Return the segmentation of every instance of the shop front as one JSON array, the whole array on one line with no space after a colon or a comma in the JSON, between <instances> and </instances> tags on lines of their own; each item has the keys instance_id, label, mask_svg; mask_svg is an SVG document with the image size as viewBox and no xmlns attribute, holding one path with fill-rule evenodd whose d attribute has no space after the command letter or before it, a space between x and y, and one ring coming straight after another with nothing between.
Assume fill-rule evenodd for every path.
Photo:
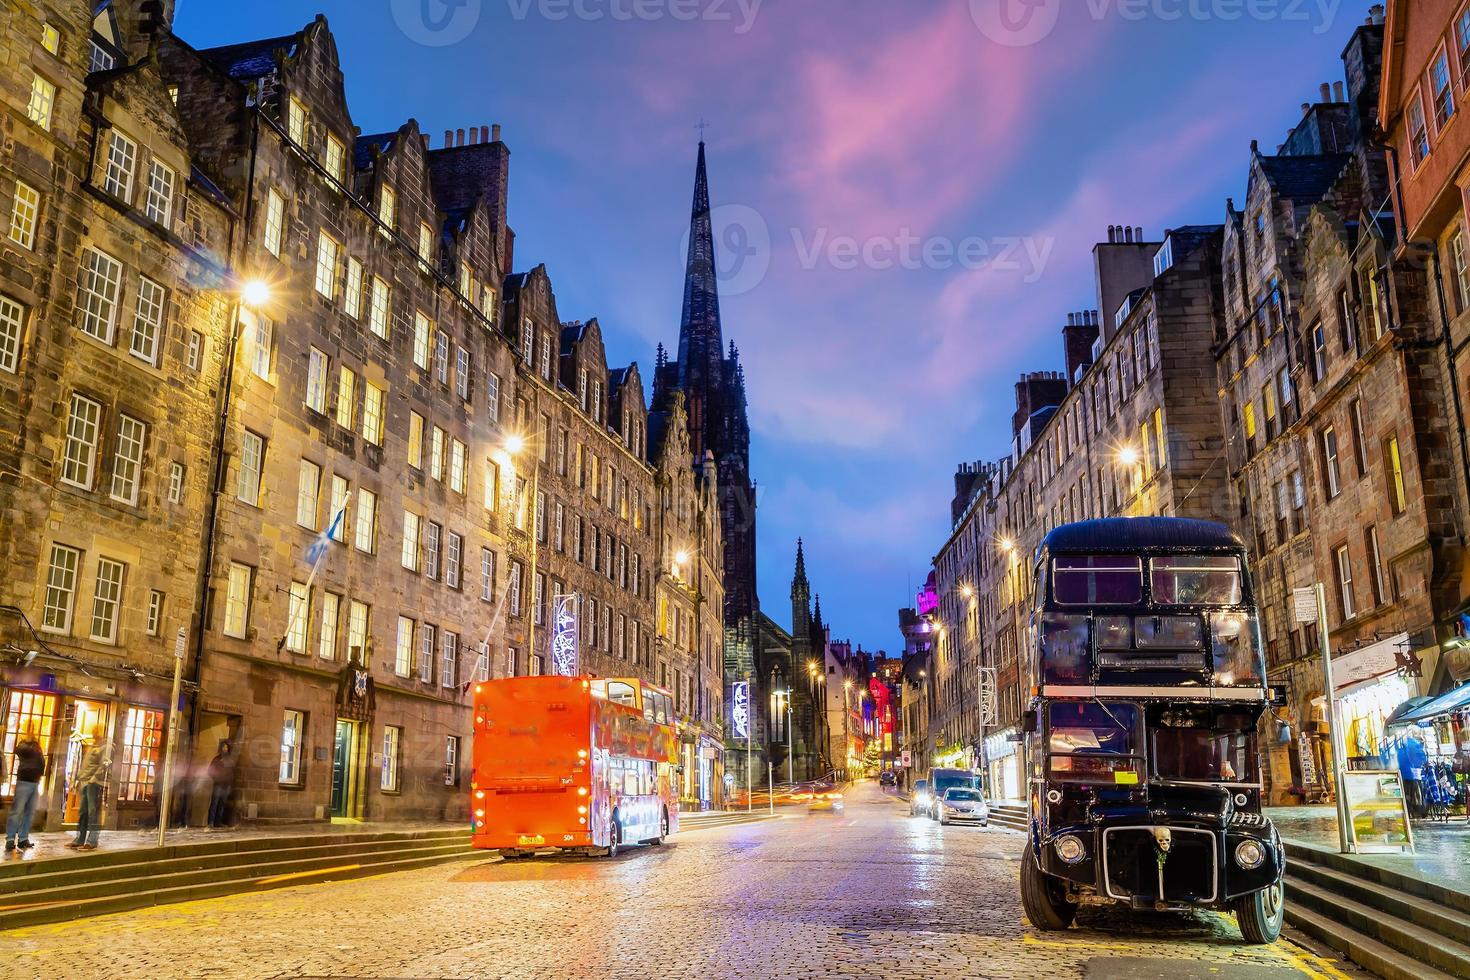
<instances>
[{"instance_id":1,"label":"shop front","mask_svg":"<svg viewBox=\"0 0 1470 980\"><path fill-rule=\"evenodd\" d=\"M1014 726L985 737L985 754L987 766L988 792L992 800L1025 800L1024 785L1021 764L1020 743L1011 740L1018 732Z\"/></svg>"}]
</instances>

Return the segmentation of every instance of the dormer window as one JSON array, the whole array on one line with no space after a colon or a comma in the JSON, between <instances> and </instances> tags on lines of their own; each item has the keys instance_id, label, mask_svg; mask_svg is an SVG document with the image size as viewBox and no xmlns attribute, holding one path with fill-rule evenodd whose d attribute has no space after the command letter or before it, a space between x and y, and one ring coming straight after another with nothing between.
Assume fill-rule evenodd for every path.
<instances>
[{"instance_id":1,"label":"dormer window","mask_svg":"<svg viewBox=\"0 0 1470 980\"><path fill-rule=\"evenodd\" d=\"M331 133L326 136L326 144L324 165L330 176L341 184L345 178L345 145Z\"/></svg>"},{"instance_id":2,"label":"dormer window","mask_svg":"<svg viewBox=\"0 0 1470 980\"><path fill-rule=\"evenodd\" d=\"M1154 256L1153 269L1156 278L1172 267L1174 263L1174 258L1172 246L1172 236L1166 238Z\"/></svg>"},{"instance_id":3,"label":"dormer window","mask_svg":"<svg viewBox=\"0 0 1470 980\"><path fill-rule=\"evenodd\" d=\"M432 248L432 229L428 223L421 222L418 237L418 254L422 264L427 268L430 263Z\"/></svg>"},{"instance_id":4,"label":"dormer window","mask_svg":"<svg viewBox=\"0 0 1470 980\"><path fill-rule=\"evenodd\" d=\"M384 183L380 190L378 217L382 226L380 230L384 236L391 236L395 229L396 217L396 196L391 187Z\"/></svg>"},{"instance_id":5,"label":"dormer window","mask_svg":"<svg viewBox=\"0 0 1470 980\"><path fill-rule=\"evenodd\" d=\"M492 286L484 286L482 297L482 312L486 319L493 325L498 319L498 299L496 291Z\"/></svg>"},{"instance_id":6,"label":"dormer window","mask_svg":"<svg viewBox=\"0 0 1470 980\"><path fill-rule=\"evenodd\" d=\"M116 66L116 58L114 54L93 39L90 46L89 65L88 72L96 72L109 70Z\"/></svg>"}]
</instances>

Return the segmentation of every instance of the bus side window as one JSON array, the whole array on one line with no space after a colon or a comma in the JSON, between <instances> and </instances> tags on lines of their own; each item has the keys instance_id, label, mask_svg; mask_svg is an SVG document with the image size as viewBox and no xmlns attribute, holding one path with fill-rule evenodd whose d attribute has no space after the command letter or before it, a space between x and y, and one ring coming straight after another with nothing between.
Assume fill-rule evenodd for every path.
<instances>
[{"instance_id":1,"label":"bus side window","mask_svg":"<svg viewBox=\"0 0 1470 980\"><path fill-rule=\"evenodd\" d=\"M667 725L672 723L671 698L666 694L660 693L658 696L659 700L658 723Z\"/></svg>"},{"instance_id":2,"label":"bus side window","mask_svg":"<svg viewBox=\"0 0 1470 980\"><path fill-rule=\"evenodd\" d=\"M656 714L655 704L657 695L645 687L643 690L643 711L646 722L654 723Z\"/></svg>"},{"instance_id":3,"label":"bus side window","mask_svg":"<svg viewBox=\"0 0 1470 980\"><path fill-rule=\"evenodd\" d=\"M608 681L607 686L607 698L615 703L632 707L636 702L636 693L632 685L618 681Z\"/></svg>"},{"instance_id":4,"label":"bus side window","mask_svg":"<svg viewBox=\"0 0 1470 980\"><path fill-rule=\"evenodd\" d=\"M625 773L623 781L623 791L624 795L633 796L639 795L639 780L637 770L631 769Z\"/></svg>"}]
</instances>

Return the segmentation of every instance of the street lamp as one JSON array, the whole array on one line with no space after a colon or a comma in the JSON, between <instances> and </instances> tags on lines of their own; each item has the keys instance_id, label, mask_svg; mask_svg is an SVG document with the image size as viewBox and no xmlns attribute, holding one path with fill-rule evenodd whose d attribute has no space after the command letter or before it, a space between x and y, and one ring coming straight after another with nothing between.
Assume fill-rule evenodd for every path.
<instances>
[{"instance_id":1,"label":"street lamp","mask_svg":"<svg viewBox=\"0 0 1470 980\"><path fill-rule=\"evenodd\" d=\"M242 284L240 292L240 298L243 304L250 308L258 308L267 304L271 298L271 289L269 284L262 279L252 278Z\"/></svg>"}]
</instances>

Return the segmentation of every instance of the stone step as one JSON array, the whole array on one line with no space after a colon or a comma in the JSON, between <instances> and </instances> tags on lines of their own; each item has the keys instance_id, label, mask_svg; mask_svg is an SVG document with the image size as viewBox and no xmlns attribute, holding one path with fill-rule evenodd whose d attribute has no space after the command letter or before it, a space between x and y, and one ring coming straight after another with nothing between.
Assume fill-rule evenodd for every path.
<instances>
[{"instance_id":1,"label":"stone step","mask_svg":"<svg viewBox=\"0 0 1470 980\"><path fill-rule=\"evenodd\" d=\"M1432 930L1452 940L1470 941L1470 916L1437 902L1405 893L1358 877L1309 862L1295 862L1288 865L1289 878L1347 898L1378 910L1385 914Z\"/></svg>"},{"instance_id":2,"label":"stone step","mask_svg":"<svg viewBox=\"0 0 1470 980\"><path fill-rule=\"evenodd\" d=\"M336 860L345 856L361 856L438 845L466 846L470 839L467 832L448 836L420 838L396 838L380 840L339 840L326 844L299 846L293 841L277 839L274 843L287 845L272 849L222 850L215 848L188 850L175 856L149 858L148 854L159 849L119 853L136 858L122 863L61 860L31 862L34 866L31 874L14 876L3 882L6 895L23 895L31 892L56 888L101 886L107 882L188 872L225 872L228 868L245 866L269 860L285 863L322 858Z\"/></svg>"},{"instance_id":3,"label":"stone step","mask_svg":"<svg viewBox=\"0 0 1470 980\"><path fill-rule=\"evenodd\" d=\"M1353 962L1376 974L1384 980L1455 980L1455 975L1444 972L1379 941L1363 935L1329 917L1294 902L1294 891L1288 890L1285 911L1286 920L1289 924L1348 957Z\"/></svg>"},{"instance_id":4,"label":"stone step","mask_svg":"<svg viewBox=\"0 0 1470 980\"><path fill-rule=\"evenodd\" d=\"M467 848L436 848L401 854L396 860L364 862L292 873L273 870L247 877L234 877L192 884L179 884L163 887L143 887L119 894L95 897L76 896L50 904L0 911L0 930L67 921L84 917L278 887L369 876L485 857L484 853Z\"/></svg>"},{"instance_id":5,"label":"stone step","mask_svg":"<svg viewBox=\"0 0 1470 980\"><path fill-rule=\"evenodd\" d=\"M276 850L288 842L291 847L334 845L386 841L419 841L467 838L467 828L455 826L430 830L327 833L288 837L277 835L246 837L225 837L157 846L113 849L68 854L43 860L25 860L0 863L0 890L10 889L14 878L86 867L102 867L167 860L178 857L225 853Z\"/></svg>"},{"instance_id":6,"label":"stone step","mask_svg":"<svg viewBox=\"0 0 1470 980\"><path fill-rule=\"evenodd\" d=\"M1440 885L1423 875L1413 876L1374 864L1315 845L1287 842L1288 865L1310 863L1361 879L1379 887L1392 889L1427 900L1470 916L1470 894Z\"/></svg>"},{"instance_id":7,"label":"stone step","mask_svg":"<svg viewBox=\"0 0 1470 980\"><path fill-rule=\"evenodd\" d=\"M430 844L406 845L384 850L365 851L353 848L337 848L325 854L304 857L291 850L256 855L250 862L193 869L156 869L143 865L122 866L125 872L81 883L53 880L51 876L40 876L41 887L0 896L0 910L63 903L80 899L98 899L139 890L155 890L206 884L212 882L297 874L353 865L375 865L399 859L406 855L431 856L464 852L469 843L467 838L463 841L434 842Z\"/></svg>"},{"instance_id":8,"label":"stone step","mask_svg":"<svg viewBox=\"0 0 1470 980\"><path fill-rule=\"evenodd\" d=\"M1430 966L1454 976L1470 979L1470 947L1446 935L1386 913L1378 908L1356 901L1308 882L1293 875L1288 878L1287 908L1303 909L1321 916L1329 916L1339 928L1390 947L1412 958L1424 966ZM1373 967L1355 959L1361 965Z\"/></svg>"}]
</instances>

